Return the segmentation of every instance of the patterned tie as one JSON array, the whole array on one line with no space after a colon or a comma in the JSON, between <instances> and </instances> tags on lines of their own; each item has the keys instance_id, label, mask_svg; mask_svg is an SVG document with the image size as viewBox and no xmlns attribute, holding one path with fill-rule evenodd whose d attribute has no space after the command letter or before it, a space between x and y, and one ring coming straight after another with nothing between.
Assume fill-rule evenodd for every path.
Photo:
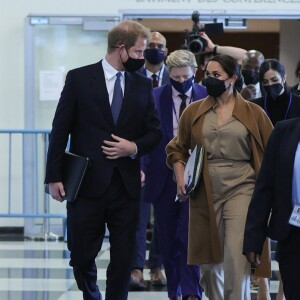
<instances>
[{"instance_id":1,"label":"patterned tie","mask_svg":"<svg viewBox=\"0 0 300 300\"><path fill-rule=\"evenodd\" d=\"M153 88L158 87L158 82L157 75L156 74L152 74L152 86Z\"/></svg>"},{"instance_id":2,"label":"patterned tie","mask_svg":"<svg viewBox=\"0 0 300 300\"><path fill-rule=\"evenodd\" d=\"M178 94L178 95L181 99L182 101L180 105L179 114L179 118L186 107L186 100L188 96L184 94Z\"/></svg>"},{"instance_id":3,"label":"patterned tie","mask_svg":"<svg viewBox=\"0 0 300 300\"><path fill-rule=\"evenodd\" d=\"M118 118L121 108L123 99L123 93L122 91L120 78L122 75L121 71L116 74L115 86L114 84L113 98L112 100L111 109L112 113L114 122L116 125Z\"/></svg>"}]
</instances>

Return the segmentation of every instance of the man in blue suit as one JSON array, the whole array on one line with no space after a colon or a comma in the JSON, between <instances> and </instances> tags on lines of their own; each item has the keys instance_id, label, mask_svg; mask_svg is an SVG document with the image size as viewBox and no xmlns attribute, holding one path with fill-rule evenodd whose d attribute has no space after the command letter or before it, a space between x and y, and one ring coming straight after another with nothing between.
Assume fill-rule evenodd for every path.
<instances>
[{"instance_id":1,"label":"man in blue suit","mask_svg":"<svg viewBox=\"0 0 300 300\"><path fill-rule=\"evenodd\" d=\"M145 61L145 65L137 71L139 73L151 79L153 88L161 86L170 82L168 71L164 61L168 52L166 45L166 39L160 32L151 32L144 53ZM150 216L151 204L146 202L141 199L139 221L136 234L136 242L135 251L133 259L129 290L142 290L146 288L146 284L143 273L146 259L146 233L147 225L149 222ZM150 283L154 286L162 286L166 285L166 280L161 270L162 266L162 258L158 239L157 226L157 222L154 220L153 232L150 247L148 263L148 266L150 270Z\"/></svg>"},{"instance_id":2,"label":"man in blue suit","mask_svg":"<svg viewBox=\"0 0 300 300\"><path fill-rule=\"evenodd\" d=\"M177 133L178 123L182 112L187 105L192 102L207 97L206 88L200 85L194 83L194 77L197 70L197 64L194 54L186 50L178 50L171 53L168 57L166 62L169 70L170 84L165 85L154 90L155 103L161 123L161 128L163 135L162 139L158 147L144 157L143 164L143 169L145 173L145 185L143 191L143 200L154 204L154 214L158 224L158 232L160 244L167 281L168 297L173 300L181 299L201 299L201 288L199 284L199 266L187 266L188 225L189 211L189 202L175 202L177 188L173 176L173 171L166 166L166 157L165 148L168 143Z\"/></svg>"},{"instance_id":3,"label":"man in blue suit","mask_svg":"<svg viewBox=\"0 0 300 300\"><path fill-rule=\"evenodd\" d=\"M101 300L102 296L97 285L97 270L95 259L102 246L106 225L110 234L110 260L107 270L106 291L105 300L127 300L128 289L137 222L138 218L141 186L140 165L140 157L153 149L159 142L161 135L157 113L154 105L151 81L135 71L145 64L143 54L150 31L139 23L132 21L124 21L109 31L107 53L104 59L94 64L71 70L68 74L54 117L48 151L45 182L49 184L50 195L57 201L62 201L65 192L62 180L63 155L70 135L70 151L81 156L89 157L91 162L76 201L67 203L67 215L68 247L71 253L70 261L78 287L83 293L83 300Z\"/></svg>"}]
</instances>

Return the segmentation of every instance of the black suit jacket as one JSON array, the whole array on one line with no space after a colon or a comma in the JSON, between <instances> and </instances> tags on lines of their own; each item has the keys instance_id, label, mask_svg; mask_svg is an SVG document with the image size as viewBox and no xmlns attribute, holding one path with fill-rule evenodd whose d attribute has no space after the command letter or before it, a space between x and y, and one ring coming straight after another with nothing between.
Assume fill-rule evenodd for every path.
<instances>
[{"instance_id":1,"label":"black suit jacket","mask_svg":"<svg viewBox=\"0 0 300 300\"><path fill-rule=\"evenodd\" d=\"M269 236L272 240L282 241L288 238L292 227L288 222L293 208L292 201L292 183L295 153L300 139L300 118L287 120L278 122L270 136L259 175L257 179L252 199L249 207L245 229L243 253L253 252L257 253L261 253L266 236ZM269 221L270 212L271 216Z\"/></svg>"},{"instance_id":2,"label":"black suit jacket","mask_svg":"<svg viewBox=\"0 0 300 300\"><path fill-rule=\"evenodd\" d=\"M70 151L79 155L85 156L90 158L91 163L80 191L80 195L91 197L99 197L105 192L110 183L115 167L119 170L124 184L131 197L139 199L140 193L140 168L139 157L150 151L159 143L161 136L159 119L154 105L151 82L152 81L136 73L125 72L125 85L124 98L118 121L116 126L113 121L102 63L102 62L75 69L68 72L65 84L54 117L48 150L45 182L59 182L62 178L61 170L63 154L70 134ZM112 140L111 133L136 143L138 150L138 156L135 160L128 157L113 160L107 159L102 151L103 140Z\"/></svg>"},{"instance_id":3,"label":"black suit jacket","mask_svg":"<svg viewBox=\"0 0 300 300\"><path fill-rule=\"evenodd\" d=\"M296 118L300 117L300 97L294 94L292 94L291 97L291 103L286 119ZM250 101L260 106L264 109L265 109L265 97L260 97L262 98L258 98ZM288 97L290 97L290 93L288 91L287 96ZM274 122L273 125L275 125Z\"/></svg>"},{"instance_id":4,"label":"black suit jacket","mask_svg":"<svg viewBox=\"0 0 300 300\"><path fill-rule=\"evenodd\" d=\"M294 85L294 86L290 88L290 92L295 95L298 96L300 96L300 89L298 89L298 85L300 84L298 84Z\"/></svg>"}]
</instances>

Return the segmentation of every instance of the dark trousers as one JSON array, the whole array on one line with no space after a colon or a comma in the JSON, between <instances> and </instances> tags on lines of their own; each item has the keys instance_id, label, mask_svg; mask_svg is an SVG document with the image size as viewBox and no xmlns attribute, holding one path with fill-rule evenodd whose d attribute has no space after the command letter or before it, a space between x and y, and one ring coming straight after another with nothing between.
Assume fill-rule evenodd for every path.
<instances>
[{"instance_id":1,"label":"dark trousers","mask_svg":"<svg viewBox=\"0 0 300 300\"><path fill-rule=\"evenodd\" d=\"M154 207L155 217L158 223L158 230L160 247L163 258L163 263L167 279L168 298L175 299L182 295L183 299L188 296L197 296L200 300L202 297L202 291L199 283L200 279L200 274L199 266L189 265L187 263L188 235L189 202L175 202L176 192L176 185L170 172L169 180L165 183L165 188L159 199L155 202Z\"/></svg>"},{"instance_id":2,"label":"dark trousers","mask_svg":"<svg viewBox=\"0 0 300 300\"><path fill-rule=\"evenodd\" d=\"M121 180L119 173L115 171L110 186L105 194L99 198L88 198L80 197L73 203L67 203L67 210L68 247L71 252L71 257L70 264L73 268L74 274L78 287L83 293L83 300L102 300L97 284L97 271L95 260L101 248L105 231L106 224L109 231L110 253L110 261L107 270L106 293L105 300L126 300L128 295L128 288L130 275L132 255L134 248L136 227L139 213L139 201L135 199L130 198Z\"/></svg>"},{"instance_id":3,"label":"dark trousers","mask_svg":"<svg viewBox=\"0 0 300 300\"><path fill-rule=\"evenodd\" d=\"M286 300L300 300L299 291L300 269L300 228L293 227L292 231L289 237L284 241L278 242L277 246L277 250L276 257L279 264L279 268L283 283L283 287Z\"/></svg>"},{"instance_id":4,"label":"dark trousers","mask_svg":"<svg viewBox=\"0 0 300 300\"><path fill-rule=\"evenodd\" d=\"M143 270L145 265L146 257L146 233L147 225L149 221L150 215L151 204L143 201L143 190L142 192L142 196L140 204L140 210L139 221L136 233L136 243L135 252L133 260L132 269L138 269ZM158 221L154 220L153 234L150 246L149 257L149 266L150 270L154 268L161 268L162 264L162 258L159 245L157 229L157 222Z\"/></svg>"}]
</instances>

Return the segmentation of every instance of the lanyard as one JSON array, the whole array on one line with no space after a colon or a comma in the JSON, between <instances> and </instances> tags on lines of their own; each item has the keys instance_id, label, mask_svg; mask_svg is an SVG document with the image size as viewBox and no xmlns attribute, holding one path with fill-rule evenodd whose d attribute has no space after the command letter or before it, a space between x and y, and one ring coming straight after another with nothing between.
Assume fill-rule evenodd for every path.
<instances>
[{"instance_id":1,"label":"lanyard","mask_svg":"<svg viewBox=\"0 0 300 300\"><path fill-rule=\"evenodd\" d=\"M158 86L162 86L160 84L161 73L163 68L163 66L162 66L159 71L158 75L157 76ZM147 78L147 72L145 66L144 69L144 74ZM157 73L152 73L155 74Z\"/></svg>"},{"instance_id":2,"label":"lanyard","mask_svg":"<svg viewBox=\"0 0 300 300\"><path fill-rule=\"evenodd\" d=\"M172 98L172 108L176 119L177 125L179 121L179 111L178 113L178 114L177 114L174 103L174 101ZM194 95L193 97L194 92L192 88L192 91L190 99L188 103L186 104L188 105L192 102Z\"/></svg>"},{"instance_id":3,"label":"lanyard","mask_svg":"<svg viewBox=\"0 0 300 300\"><path fill-rule=\"evenodd\" d=\"M289 94L289 102L287 110L285 114L284 120L286 120L290 109L292 100L292 96L290 92ZM268 116L269 117L270 117L269 113L267 109L267 105L266 96L265 94L264 101L264 109L266 113Z\"/></svg>"}]
</instances>

